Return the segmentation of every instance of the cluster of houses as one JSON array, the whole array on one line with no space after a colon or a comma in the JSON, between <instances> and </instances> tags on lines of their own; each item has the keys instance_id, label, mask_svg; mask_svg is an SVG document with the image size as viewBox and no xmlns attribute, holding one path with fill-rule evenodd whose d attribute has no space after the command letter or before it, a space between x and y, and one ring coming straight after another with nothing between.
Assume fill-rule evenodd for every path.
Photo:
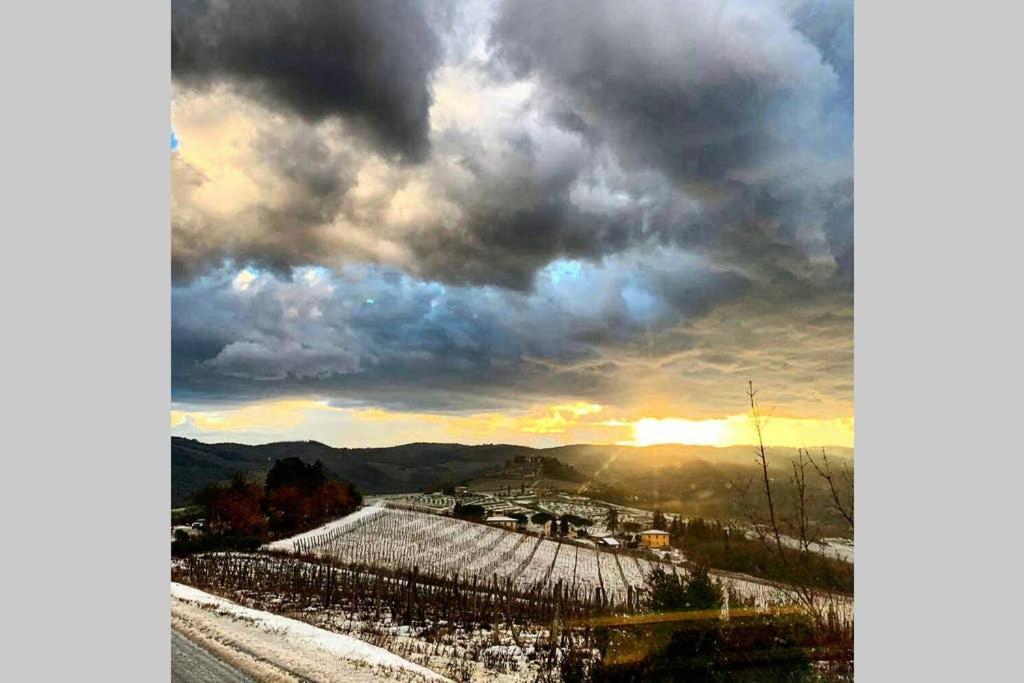
<instances>
[{"instance_id":1,"label":"cluster of houses","mask_svg":"<svg viewBox=\"0 0 1024 683\"><path fill-rule=\"evenodd\" d=\"M633 533L626 532L591 534L587 527L574 525L556 517L547 521L541 526L540 533L545 536L575 539L587 539L600 547L610 550L616 550L624 548L641 548L648 549L659 555L675 554L670 542L671 538L669 531L653 528ZM459 485L447 490L447 494L439 492L432 495L440 501L443 498L459 500L466 500L471 497L470 502L486 507L490 513L483 520L486 524L511 531L526 531L528 527L528 516L532 511L510 501L504 504L495 505L496 499L486 494L473 494L468 487ZM524 462L519 464L530 464L525 456L521 456ZM573 521L573 516L569 515L569 522Z\"/></svg>"},{"instance_id":2,"label":"cluster of houses","mask_svg":"<svg viewBox=\"0 0 1024 683\"><path fill-rule=\"evenodd\" d=\"M619 538L609 534L592 538L598 545L611 549L626 547L634 548L639 547L656 550L670 548L670 535L667 531L656 529L648 529L635 534L624 534ZM512 517L500 515L486 517L485 523L501 528L513 531L524 529L526 525L523 520ZM542 534L548 536L558 536L559 520L551 519L544 524ZM570 526L567 534L569 538L585 538L590 537L585 527L576 527Z\"/></svg>"}]
</instances>

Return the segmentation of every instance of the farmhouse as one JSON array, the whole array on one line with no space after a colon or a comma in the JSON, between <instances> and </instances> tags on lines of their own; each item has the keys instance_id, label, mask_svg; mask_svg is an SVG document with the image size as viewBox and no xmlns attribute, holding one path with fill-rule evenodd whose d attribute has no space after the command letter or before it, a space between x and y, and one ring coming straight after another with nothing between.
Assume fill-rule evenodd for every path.
<instances>
[{"instance_id":1,"label":"farmhouse","mask_svg":"<svg viewBox=\"0 0 1024 683\"><path fill-rule=\"evenodd\" d=\"M486 523L491 525L510 530L516 530L518 520L514 518L505 516L493 516L485 518Z\"/></svg>"},{"instance_id":2,"label":"farmhouse","mask_svg":"<svg viewBox=\"0 0 1024 683\"><path fill-rule=\"evenodd\" d=\"M647 548L660 548L669 546L670 534L666 531L655 529L652 529L641 532L641 544Z\"/></svg>"}]
</instances>

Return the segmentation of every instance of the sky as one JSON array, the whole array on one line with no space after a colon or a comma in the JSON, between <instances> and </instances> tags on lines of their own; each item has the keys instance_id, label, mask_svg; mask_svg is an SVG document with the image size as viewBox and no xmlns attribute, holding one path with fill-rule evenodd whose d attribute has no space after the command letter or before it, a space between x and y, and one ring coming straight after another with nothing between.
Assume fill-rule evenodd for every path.
<instances>
[{"instance_id":1,"label":"sky","mask_svg":"<svg viewBox=\"0 0 1024 683\"><path fill-rule=\"evenodd\" d=\"M839 1L675 2L560 1L286 0L254 5L236 0L174 0L172 6L171 201L172 255L172 434L210 441L261 442L312 439L338 446L382 446L418 441L521 444L540 447L576 443L735 445L752 442L746 382L757 385L770 445L853 447L853 5Z\"/></svg>"}]
</instances>

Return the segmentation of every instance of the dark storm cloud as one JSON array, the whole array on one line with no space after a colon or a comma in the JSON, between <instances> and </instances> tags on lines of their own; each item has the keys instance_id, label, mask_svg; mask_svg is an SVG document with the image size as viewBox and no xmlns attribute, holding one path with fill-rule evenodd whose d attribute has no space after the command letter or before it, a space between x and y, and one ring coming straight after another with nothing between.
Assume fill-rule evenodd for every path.
<instances>
[{"instance_id":1,"label":"dark storm cloud","mask_svg":"<svg viewBox=\"0 0 1024 683\"><path fill-rule=\"evenodd\" d=\"M238 228L209 230L218 217L183 211L175 217L174 273L184 279L231 258L285 271L294 266L366 261L387 262L425 279L530 290L536 272L557 258L599 259L646 243L674 244L699 253L747 278L796 291L852 281L852 224L849 104L841 95L848 84L852 26L842 4L794 8L789 16L775 4L661 3L635 7L616 2L512 3L504 3L490 32L494 52L487 66L495 80L482 79L479 88L499 87L508 73L536 86L533 95L498 128L486 115L433 132L431 154L422 157L421 178L395 174L390 189L367 201L348 197L355 172L333 158L317 164L326 132L283 118L277 125L301 139L259 159L290 186L284 203L275 187L228 219ZM254 18L228 23L238 4L181 5L182 65L176 72L185 83L213 81L220 77L262 84L286 110L309 114L311 102L332 103L347 124L363 115L360 87L339 80L338 93L307 81L343 63L367 64L365 75L374 88L404 87L409 72L426 94L427 79L444 50L435 44L428 60L408 56L394 60L347 53L353 49L376 55L380 36L403 31L384 20L402 21L380 3L363 6L312 1L261 10ZM413 224L394 225L390 204L413 181L424 183L427 196L447 203L447 212L420 216ZM320 50L322 32L337 29L336 14L356 13L367 31ZM299 21L312 24L309 49L277 45L289 32L279 28ZM617 198L596 207L576 196L600 179L600 192ZM358 164L372 158L373 151L356 142L347 155ZM412 5L413 24L432 37L429 20ZM390 250L375 250L366 244L390 240ZM427 112L424 104L421 132L426 142ZM395 106L410 99L395 91ZM387 78L372 70L387 64ZM278 47L290 56L279 61Z\"/></svg>"},{"instance_id":2,"label":"dark storm cloud","mask_svg":"<svg viewBox=\"0 0 1024 683\"><path fill-rule=\"evenodd\" d=\"M427 154L430 95L427 79L441 57L441 45L430 24L426 9L419 2L396 0L277 0L273 2L247 2L243 0L175 0L172 5L172 66L174 79L193 86L221 82L236 84L255 97L264 98L314 121L337 114L364 124L384 149L417 161Z\"/></svg>"},{"instance_id":3,"label":"dark storm cloud","mask_svg":"<svg viewBox=\"0 0 1024 683\"><path fill-rule=\"evenodd\" d=\"M830 255L836 268L848 260L846 235L840 235L837 253L823 253L820 239L826 223L834 230L845 222L835 211L849 205L841 201L853 172L849 160L849 102L840 96L849 77L852 24L842 22L842 13L799 8L803 30L773 4L673 3L632 4L591 0L553 4L527 1L505 3L491 33L499 71L504 67L518 78L538 77L553 120L565 128L611 143L620 161L631 169L658 169L674 187L654 192L648 234L704 253L717 261L746 269L780 285L795 282L821 284L808 258ZM669 205L675 187L702 204L701 214L681 220L656 208Z\"/></svg>"},{"instance_id":4,"label":"dark storm cloud","mask_svg":"<svg viewBox=\"0 0 1024 683\"><path fill-rule=\"evenodd\" d=\"M254 132L223 156L189 161L189 136L172 163L174 212L173 381L175 400L199 402L304 395L411 410L487 409L566 395L623 404L656 396L667 406L686 398L694 415L702 397L719 412L749 377L802 385L780 390L784 403L846 401L851 370L853 232L851 3L735 3L511 2L500 5L494 25L474 15L469 23L488 37L491 53L478 51L473 37L447 38L441 46L429 27L437 22L411 3L309 1L252 5L237 2L175 3L175 77L182 130L207 143L221 133L206 122L235 114ZM245 265L261 271L253 281L231 281ZM439 98L433 129L428 114L432 88ZM206 96L218 83L230 84L230 95Z\"/></svg>"},{"instance_id":5,"label":"dark storm cloud","mask_svg":"<svg viewBox=\"0 0 1024 683\"><path fill-rule=\"evenodd\" d=\"M590 151L575 141L570 144L547 144L524 133L510 141L501 153L490 152L486 164L467 163L466 168L472 175L472 182L457 187L440 179L448 198L461 209L461 220L457 230L436 229L417 232L407 241L415 256L415 269L426 278L457 284L493 285L526 292L533 286L535 273L556 258L595 258L624 250L642 239L643 211L636 201L601 210L576 205L571 193L592 162ZM476 148L470 141L449 139L442 142L446 150L465 159L473 159ZM481 160L489 154L480 149L477 155Z\"/></svg>"},{"instance_id":6,"label":"dark storm cloud","mask_svg":"<svg viewBox=\"0 0 1024 683\"><path fill-rule=\"evenodd\" d=\"M604 128L619 143L619 152L637 165L653 163L683 180L717 182L753 164L779 143L771 127L775 112L815 105L812 100L832 85L832 73L820 64L820 54L780 17L765 12L751 17L743 26L730 27L721 3L654 3L640 6L608 0L549 3L528 1L506 3L492 33L498 56L520 77L538 73L562 109L561 115Z\"/></svg>"}]
</instances>

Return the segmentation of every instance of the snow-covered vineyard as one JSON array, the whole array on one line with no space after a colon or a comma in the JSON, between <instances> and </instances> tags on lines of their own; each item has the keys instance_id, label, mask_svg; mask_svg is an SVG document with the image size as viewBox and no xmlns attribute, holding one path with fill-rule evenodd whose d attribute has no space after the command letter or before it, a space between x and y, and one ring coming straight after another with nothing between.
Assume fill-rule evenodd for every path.
<instances>
[{"instance_id":1,"label":"snow-covered vineyard","mask_svg":"<svg viewBox=\"0 0 1024 683\"><path fill-rule=\"evenodd\" d=\"M640 589L653 563L627 554L619 555L442 516L405 510L369 506L344 519L306 534L271 544L271 549L311 553L343 562L405 570L417 569L421 572L437 575L454 575L490 580L495 576L523 589L545 584L561 584L569 589L621 604L628 600L631 591Z\"/></svg>"},{"instance_id":2,"label":"snow-covered vineyard","mask_svg":"<svg viewBox=\"0 0 1024 683\"><path fill-rule=\"evenodd\" d=\"M465 580L492 581L495 577L521 590L562 585L567 591L598 601L624 606L643 588L646 577L655 566L677 573L685 570L670 563L650 561L631 553L615 553L428 513L370 505L345 518L298 536L278 541L268 547L273 550L308 553L342 562L402 571L413 570L436 576L458 576ZM752 599L759 608L796 602L791 592L771 583L736 574L713 571L711 576L740 596ZM836 605L843 619L852 619L852 601L840 597Z\"/></svg>"}]
</instances>

